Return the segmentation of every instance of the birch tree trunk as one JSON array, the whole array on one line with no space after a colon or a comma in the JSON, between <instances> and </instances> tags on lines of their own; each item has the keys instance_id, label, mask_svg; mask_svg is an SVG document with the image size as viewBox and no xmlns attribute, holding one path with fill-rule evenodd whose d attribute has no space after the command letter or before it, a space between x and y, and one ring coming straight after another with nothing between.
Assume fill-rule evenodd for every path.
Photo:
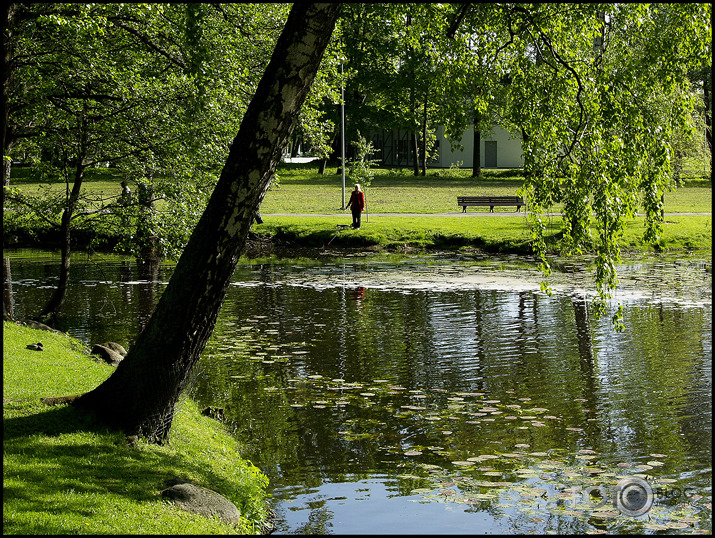
<instances>
[{"instance_id":1,"label":"birch tree trunk","mask_svg":"<svg viewBox=\"0 0 715 538\"><path fill-rule=\"evenodd\" d=\"M311 4L297 3L293 6L273 54L231 147L222 173L206 209L198 223L148 324L117 369L102 385L76 399L74 404L93 410L107 424L158 443L167 441L178 397L186 387L191 372L212 332L238 259L244 247L246 238L317 71L339 14L340 4Z\"/></svg>"}]
</instances>

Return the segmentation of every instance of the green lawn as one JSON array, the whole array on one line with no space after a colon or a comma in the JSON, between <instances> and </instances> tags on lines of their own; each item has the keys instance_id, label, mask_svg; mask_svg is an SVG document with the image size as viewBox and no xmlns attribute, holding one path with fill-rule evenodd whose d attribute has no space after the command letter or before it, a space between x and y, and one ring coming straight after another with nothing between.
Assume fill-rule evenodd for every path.
<instances>
[{"instance_id":1,"label":"green lawn","mask_svg":"<svg viewBox=\"0 0 715 538\"><path fill-rule=\"evenodd\" d=\"M484 170L484 178L472 179L469 170L439 169L429 169L425 177L415 177L410 170L376 169L376 175L368 192L368 210L377 213L432 213L455 212L462 210L456 204L456 196L461 195L515 195L524 182L520 170ZM324 213L339 210L342 204L342 178L333 167L327 170L332 174L320 176L317 172L317 167L310 164L284 164L278 168L279 179L277 187L272 187L267 194L261 208L261 213ZM709 178L691 177L680 187L665 196L665 212L710 212L712 207L712 192ZM121 176L110 169L94 169L89 171L83 184L88 194L110 197L119 195ZM16 186L27 192L37 192L39 184L28 168L15 167L12 172L11 185ZM348 175L346 179L345 193L347 200L354 185ZM64 183L54 183L50 188L62 191L65 187ZM484 211L489 209L471 207L468 211ZM497 211L513 211L509 208L496 208ZM557 206L551 209L556 213L561 208Z\"/></svg>"},{"instance_id":2,"label":"green lawn","mask_svg":"<svg viewBox=\"0 0 715 538\"><path fill-rule=\"evenodd\" d=\"M92 361L84 352L80 342L65 335L33 330L10 322L3 323L3 534L213 534L260 533L259 523L266 517L266 477L249 462L241 458L239 445L217 422L201 415L193 401L184 400L173 424L171 444L164 446L141 443L129 447L124 435L97 425L90 416L68 405L49 407L40 401L41 397L83 393L95 387L111 373L112 367ZM160 498L164 481L176 477L185 478L223 494L241 510L242 523L239 528L186 512ZM27 343L43 342L44 350L40 352L26 349Z\"/></svg>"},{"instance_id":3,"label":"green lawn","mask_svg":"<svg viewBox=\"0 0 715 538\"><path fill-rule=\"evenodd\" d=\"M426 177L415 177L410 170L376 169L376 175L367 193L367 212L363 218L365 224L360 231L344 230L330 245L355 247L378 245L391 248L403 245L449 247L471 246L494 251L524 252L530 240L526 219L514 216L514 207L498 207L494 210L506 217L472 218L456 217L461 210L456 204L457 195L515 195L524 183L520 170L485 170L483 179L472 178L469 170L446 169L428 170ZM253 226L258 234L277 236L293 242L302 241L308 246L324 246L335 233L335 225L350 223L350 214L338 212L343 202L342 178L333 167L329 169L330 175L320 175L312 164L285 164L278 168L279 182L266 193L261 209L266 224ZM659 249L711 248L711 216L682 216L668 215ZM665 195L665 213L710 213L712 201L710 178L689 174L683 186ZM119 192L120 177L107 169L91 171L85 184L88 193L115 197ZM628 225L622 244L627 248L650 250L654 247L642 243L643 218L638 217ZM39 187L27 169L13 169L12 184L31 193ZM555 206L546 217L549 235L558 233L561 218L556 215L562 207ZM375 217L378 213L456 214L454 219L448 216L418 218L406 217ZM353 185L348 174L345 187L345 198L349 198ZM487 212L489 208L469 208L467 212ZM333 213L336 217L317 217L323 213ZM298 215L315 213L316 217L298 217ZM53 185L58 189L64 185Z\"/></svg>"},{"instance_id":4,"label":"green lawn","mask_svg":"<svg viewBox=\"0 0 715 538\"><path fill-rule=\"evenodd\" d=\"M437 213L462 211L456 204L457 195L514 195L524 185L520 170L485 170L483 179L472 178L468 170L454 170L450 169L428 170L426 177L416 177L409 171L377 169L371 186L367 191L369 211L376 213ZM309 165L285 165L279 169L279 187L268 191L261 208L262 213L320 213L337 211L342 205L342 177L337 174L321 176L317 174L317 167ZM710 180L703 178L689 178L683 186L665 195L665 212L710 212L712 201ZM347 199L354 186L348 174L345 189ZM467 211L488 211L488 208L471 208ZM513 211L513 208L495 208L495 211ZM561 208L557 205L551 211L558 212ZM327 172L336 172L334 167Z\"/></svg>"}]
</instances>

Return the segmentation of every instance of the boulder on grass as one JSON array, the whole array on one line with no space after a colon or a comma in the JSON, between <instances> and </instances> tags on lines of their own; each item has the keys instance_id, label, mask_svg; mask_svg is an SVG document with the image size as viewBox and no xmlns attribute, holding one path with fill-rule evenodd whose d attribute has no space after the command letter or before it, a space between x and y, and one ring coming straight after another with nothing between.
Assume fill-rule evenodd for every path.
<instances>
[{"instance_id":1,"label":"boulder on grass","mask_svg":"<svg viewBox=\"0 0 715 538\"><path fill-rule=\"evenodd\" d=\"M202 515L206 517L217 517L228 523L238 524L240 520L240 511L233 503L215 491L199 486L188 481L183 481L179 479L167 482L168 487L161 492L162 497L167 498L184 510Z\"/></svg>"},{"instance_id":2,"label":"boulder on grass","mask_svg":"<svg viewBox=\"0 0 715 538\"><path fill-rule=\"evenodd\" d=\"M91 355L95 355L97 356L112 366L116 366L122 361L124 357L119 353L105 346L106 345L95 344L92 348L90 352Z\"/></svg>"},{"instance_id":3,"label":"boulder on grass","mask_svg":"<svg viewBox=\"0 0 715 538\"><path fill-rule=\"evenodd\" d=\"M33 320L27 320L22 323L26 326L32 329L46 331L64 335L66 334L43 323Z\"/></svg>"},{"instance_id":4,"label":"boulder on grass","mask_svg":"<svg viewBox=\"0 0 715 538\"><path fill-rule=\"evenodd\" d=\"M125 348L121 345L117 343L113 342L104 342L106 343L100 344L103 346L118 353L123 357L126 356L127 352Z\"/></svg>"}]
</instances>

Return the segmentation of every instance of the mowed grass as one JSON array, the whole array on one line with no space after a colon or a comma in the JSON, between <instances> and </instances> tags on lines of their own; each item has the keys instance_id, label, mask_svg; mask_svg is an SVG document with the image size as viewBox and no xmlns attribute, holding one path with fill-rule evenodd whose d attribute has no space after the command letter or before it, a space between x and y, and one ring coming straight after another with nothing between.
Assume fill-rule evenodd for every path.
<instances>
[{"instance_id":1,"label":"mowed grass","mask_svg":"<svg viewBox=\"0 0 715 538\"><path fill-rule=\"evenodd\" d=\"M426 177L414 176L410 170L376 168L371 187L367 190L368 210L374 213L445 213L462 211L455 202L458 195L516 195L523 184L522 171L517 169L497 170L484 169L482 179L472 178L470 170L452 169L428 169ZM336 173L335 167L328 168L326 176L318 174L317 165L308 164L282 164L278 170L279 181L267 193L261 207L261 213L321 213L338 211L342 206L342 176ZM693 212L711 212L712 206L711 184L708 178L695 176L687 178L684 185L665 194L665 210L670 213ZM91 196L116 197L120 194L122 175L113 169L89 169L82 185ZM13 167L11 184L28 193L39 192L40 184L29 168ZM345 183L346 203L355 184L347 173ZM60 182L49 185L50 190L64 191L66 185ZM469 208L468 211L488 211L488 208ZM494 210L509 212L514 208L501 207ZM550 210L557 213L562 207L554 206Z\"/></svg>"},{"instance_id":2,"label":"mowed grass","mask_svg":"<svg viewBox=\"0 0 715 538\"><path fill-rule=\"evenodd\" d=\"M514 207L495 207L496 216L480 218L465 218L458 215L462 209L455 204L458 195L515 195L523 185L522 170L484 170L482 179L471 178L471 170L449 169L430 169L425 177L414 176L411 170L378 169L367 193L367 209L363 217L364 226L359 231L343 230L330 246L381 246L385 248L420 247L458 248L468 246L494 251L527 252L530 239L528 224L523 215L515 215ZM294 244L301 241L307 246L324 246L336 232L336 224L350 224L350 212L340 212L343 203L348 201L354 184L348 173L343 191L342 178L333 165L325 176L318 173L316 164L282 164L278 170L278 181L267 193L260 209L266 223L254 226L253 230L260 235L273 236ZM642 250L693 248L711 248L711 216L676 216L672 213L710 213L712 208L712 192L710 179L697 174L685 174L684 185L665 194L666 219L663 236L656 246L643 243L644 218L638 216L628 224L622 243L625 247ZM120 176L109 169L91 171L85 184L88 194L108 197L118 195ZM24 190L37 190L39 186L27 169L18 169L12 183ZM547 237L557 236L560 227L561 205L556 205L544 218L547 223ZM468 213L486 213L490 209L469 207ZM377 214L402 214L406 216L384 217ZM424 214L425 218L414 218L406 214ZM317 214L334 215L326 218ZM51 188L65 188L62 184Z\"/></svg>"},{"instance_id":3,"label":"mowed grass","mask_svg":"<svg viewBox=\"0 0 715 538\"><path fill-rule=\"evenodd\" d=\"M475 248L494 253L507 253L530 254L531 235L525 217L510 217L492 216L480 218L454 218L447 222L440 222L441 217L363 217L361 229L357 230L336 227L352 223L349 213L343 217L323 216L266 216L263 224L252 227L255 233L275 238L289 246L321 248L367 248L373 250L408 251L423 248L437 248L447 250L458 250L464 248ZM624 251L634 250L650 252L669 250L694 249L711 249L712 243L711 216L677 216L671 215L666 218L661 239L656 245L647 244L643 239L645 219L641 217L630 221L627 225L620 243ZM545 236L552 252L560 252L559 241L562 220L559 215L544 218L546 229Z\"/></svg>"},{"instance_id":4,"label":"mowed grass","mask_svg":"<svg viewBox=\"0 0 715 538\"><path fill-rule=\"evenodd\" d=\"M11 322L3 323L3 534L213 534L260 533L259 523L266 517L266 477L249 462L241 458L239 445L218 423L202 415L190 399L182 403L173 424L171 444L159 446L139 442L136 446L129 446L124 435L96 424L91 415L67 405L49 407L40 401L41 397L83 393L95 387L111 374L112 367L92 361L82 350L83 345L69 336L30 329ZM223 494L241 510L242 524L237 527L183 511L159 496L165 480L178 477L188 479ZM27 344L43 342L44 351L26 350Z\"/></svg>"},{"instance_id":5,"label":"mowed grass","mask_svg":"<svg viewBox=\"0 0 715 538\"><path fill-rule=\"evenodd\" d=\"M457 204L457 195L516 195L523 185L522 170L484 170L482 179L472 178L470 170L440 169L428 170L425 177L415 176L408 170L376 169L374 178L367 192L368 211L375 213L441 213L460 212L461 208ZM317 173L317 168L309 163L284 165L278 169L279 178L278 187L268 191L261 207L261 213L321 213L338 211L342 206L342 176L335 173L322 176ZM670 213L691 212L711 212L712 204L710 179L694 177L686 180L685 185L665 194L665 210ZM345 182L346 203L355 184L347 174ZM497 207L495 211L512 212L515 208ZM488 211L489 208L472 208L467 211ZM561 206L550 207L552 212L560 212ZM326 172L336 172L334 166Z\"/></svg>"}]
</instances>

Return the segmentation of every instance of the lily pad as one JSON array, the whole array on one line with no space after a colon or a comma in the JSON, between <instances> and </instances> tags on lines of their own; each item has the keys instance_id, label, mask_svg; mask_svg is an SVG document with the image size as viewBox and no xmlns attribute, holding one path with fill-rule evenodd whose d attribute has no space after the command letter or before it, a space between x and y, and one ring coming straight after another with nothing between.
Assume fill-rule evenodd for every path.
<instances>
[{"instance_id":1,"label":"lily pad","mask_svg":"<svg viewBox=\"0 0 715 538\"><path fill-rule=\"evenodd\" d=\"M602 469L597 467L587 467L584 469L587 473L592 474L598 474L606 472Z\"/></svg>"},{"instance_id":2,"label":"lily pad","mask_svg":"<svg viewBox=\"0 0 715 538\"><path fill-rule=\"evenodd\" d=\"M494 499L494 495L487 494L481 493L470 493L466 498L467 500L478 501L485 501L492 500Z\"/></svg>"},{"instance_id":3,"label":"lily pad","mask_svg":"<svg viewBox=\"0 0 715 538\"><path fill-rule=\"evenodd\" d=\"M646 523L642 525L644 529L653 530L668 530L668 528L666 525L654 523Z\"/></svg>"},{"instance_id":4,"label":"lily pad","mask_svg":"<svg viewBox=\"0 0 715 538\"><path fill-rule=\"evenodd\" d=\"M690 526L688 523L677 521L672 521L674 522L670 522L666 523L666 527L670 529L684 529L689 527Z\"/></svg>"},{"instance_id":5,"label":"lily pad","mask_svg":"<svg viewBox=\"0 0 715 538\"><path fill-rule=\"evenodd\" d=\"M610 519L614 519L619 517L620 514L618 512L608 511L596 511L591 514L592 519L593 518Z\"/></svg>"}]
</instances>

